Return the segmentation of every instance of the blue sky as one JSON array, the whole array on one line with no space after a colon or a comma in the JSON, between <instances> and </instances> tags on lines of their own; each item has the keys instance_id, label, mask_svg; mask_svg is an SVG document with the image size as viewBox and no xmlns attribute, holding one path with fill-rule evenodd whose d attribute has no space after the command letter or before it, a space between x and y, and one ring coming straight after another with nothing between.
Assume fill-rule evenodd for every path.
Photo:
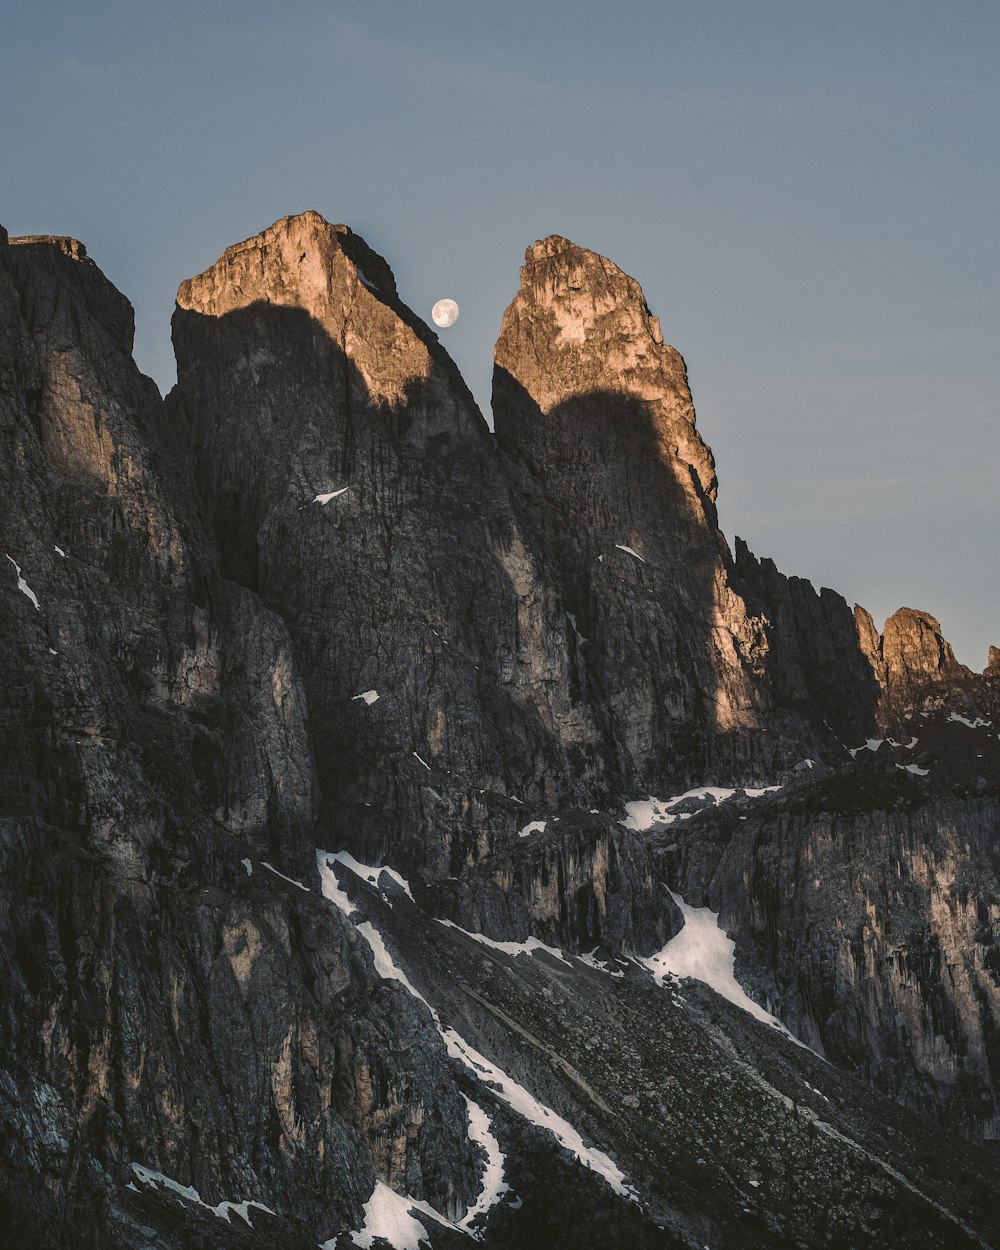
<instances>
[{"instance_id":1,"label":"blue sky","mask_svg":"<svg viewBox=\"0 0 1000 1250\"><path fill-rule=\"evenodd\" d=\"M280 216L310 208L351 225L391 262L404 299L426 318L436 297L456 297L463 316L443 337L487 412L492 347L527 244L554 231L602 252L639 279L668 339L686 356L702 432L718 458L722 526L788 571L834 587L881 619L902 604L934 612L962 660L979 669L1000 633L996 480L1000 457L1000 75L1000 4L783 0L536 3L423 0L126 3L37 0L6 15L0 53L0 220L12 234L47 231L76 235L137 308L137 360L166 389L173 379L168 325L177 284Z\"/></svg>"}]
</instances>

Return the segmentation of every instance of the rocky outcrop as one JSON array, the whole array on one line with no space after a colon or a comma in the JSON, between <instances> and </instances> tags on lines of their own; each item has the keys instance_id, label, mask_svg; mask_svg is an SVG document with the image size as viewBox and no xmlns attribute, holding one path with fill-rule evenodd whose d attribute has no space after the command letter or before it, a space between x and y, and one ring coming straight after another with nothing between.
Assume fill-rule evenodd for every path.
<instances>
[{"instance_id":1,"label":"rocky outcrop","mask_svg":"<svg viewBox=\"0 0 1000 1250\"><path fill-rule=\"evenodd\" d=\"M974 675L956 660L950 644L944 639L939 622L928 613L902 607L886 621L880 643L880 651L884 669L885 694L883 716L887 721L916 707L938 705L949 689L969 684Z\"/></svg>"},{"instance_id":2,"label":"rocky outcrop","mask_svg":"<svg viewBox=\"0 0 1000 1250\"><path fill-rule=\"evenodd\" d=\"M852 613L842 596L825 587L817 593L806 579L782 575L770 559L757 560L740 538L735 539L737 580L747 601L756 604L768 623L769 672L778 705L793 711L805 725L818 718L844 742L864 741L875 729L877 701L880 693L878 646L870 616L858 607Z\"/></svg>"},{"instance_id":3,"label":"rocky outcrop","mask_svg":"<svg viewBox=\"0 0 1000 1250\"><path fill-rule=\"evenodd\" d=\"M802 1038L840 1067L859 1074L891 1095L974 1137L1000 1138L996 1059L1000 1025L1000 866L995 835L1000 812L1000 751L991 722L914 715L905 743L874 740L838 769L806 777L765 802L708 811L680 829L673 825L658 835L663 871L689 902L720 910L720 921L736 939L741 979Z\"/></svg>"},{"instance_id":4,"label":"rocky outcrop","mask_svg":"<svg viewBox=\"0 0 1000 1250\"><path fill-rule=\"evenodd\" d=\"M0 618L3 647L0 856L0 1221L12 1246L151 1245L148 1200L133 1190L132 1162L196 1187L206 1201L252 1199L295 1216L316 1240L359 1223L376 1175L456 1210L473 1192L478 1164L466 1134L464 1103L445 1077L444 1051L406 1002L382 990L366 947L317 894L282 880L266 863L298 878L312 876L316 781L303 690L287 629L252 593L221 578L195 502L189 456L176 442L155 388L131 362L132 310L76 243L33 239L0 247L0 420L7 452L0 465L0 510L5 552ZM156 1219L158 1246L195 1245L193 1226L175 1210Z\"/></svg>"},{"instance_id":5,"label":"rocky outcrop","mask_svg":"<svg viewBox=\"0 0 1000 1250\"><path fill-rule=\"evenodd\" d=\"M886 621L881 640L881 652L886 669L888 686L898 689L900 697L907 692L914 694L926 683L950 681L966 671L956 660L950 644L942 637L940 623L928 613L902 607Z\"/></svg>"},{"instance_id":6,"label":"rocky outcrop","mask_svg":"<svg viewBox=\"0 0 1000 1250\"><path fill-rule=\"evenodd\" d=\"M827 590L818 599L807 582L785 579L770 562L757 563L743 545L735 567L717 523L714 460L698 433L683 359L664 339L637 283L606 259L554 235L527 250L520 291L506 312L495 355L494 408L498 440L508 459L526 529L549 556L579 639L589 697L623 789L683 787L710 777L731 782L759 781L829 747L830 730L856 736L873 724L877 690L844 601Z\"/></svg>"},{"instance_id":7,"label":"rocky outcrop","mask_svg":"<svg viewBox=\"0 0 1000 1250\"><path fill-rule=\"evenodd\" d=\"M531 936L579 954L602 946L608 953L649 955L658 950L682 927L680 914L658 877L644 840L599 815L576 812L526 824L524 834L464 873L459 883L445 883L434 899L437 914L452 916L462 927L494 939L522 941Z\"/></svg>"}]
</instances>

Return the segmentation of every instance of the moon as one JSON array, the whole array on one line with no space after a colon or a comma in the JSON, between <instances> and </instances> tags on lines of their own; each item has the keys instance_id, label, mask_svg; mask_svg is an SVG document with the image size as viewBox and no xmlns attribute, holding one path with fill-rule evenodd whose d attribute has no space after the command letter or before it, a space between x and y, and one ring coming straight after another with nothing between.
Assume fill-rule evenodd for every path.
<instances>
[{"instance_id":1,"label":"moon","mask_svg":"<svg viewBox=\"0 0 1000 1250\"><path fill-rule=\"evenodd\" d=\"M437 301L432 308L432 319L438 327L445 328L453 326L459 317L460 311L458 303L449 297Z\"/></svg>"}]
</instances>

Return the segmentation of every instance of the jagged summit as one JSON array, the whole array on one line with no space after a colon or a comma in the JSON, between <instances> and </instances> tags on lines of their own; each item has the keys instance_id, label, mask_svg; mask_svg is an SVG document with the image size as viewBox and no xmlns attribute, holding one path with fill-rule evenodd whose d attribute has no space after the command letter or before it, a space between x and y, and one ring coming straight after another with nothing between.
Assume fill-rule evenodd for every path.
<instances>
[{"instance_id":1,"label":"jagged summit","mask_svg":"<svg viewBox=\"0 0 1000 1250\"><path fill-rule=\"evenodd\" d=\"M348 276L347 263L353 264L355 283L390 298L397 296L394 278L388 263L346 225L328 223L321 215L313 210L281 218L264 231L227 248L217 262L197 276L180 284L177 305L218 317L257 298L280 305L293 305L321 311L339 277L337 257L343 257L343 276Z\"/></svg>"},{"instance_id":2,"label":"jagged summit","mask_svg":"<svg viewBox=\"0 0 1000 1250\"><path fill-rule=\"evenodd\" d=\"M32 246L43 245L52 246L71 259L79 261L86 261L89 265L94 263L88 255L85 245L76 238L69 236L47 235L43 234L18 236L11 237L3 230L2 235L4 241L11 246Z\"/></svg>"},{"instance_id":3,"label":"jagged summit","mask_svg":"<svg viewBox=\"0 0 1000 1250\"><path fill-rule=\"evenodd\" d=\"M650 428L657 446L654 454L666 465L679 457L691 467L705 496L713 501L717 487L713 455L697 433L684 361L676 350L665 345L658 318L651 313L639 283L606 258L555 234L527 249L519 292L506 311L494 355L495 365L527 391L544 414L573 396L593 392L626 393L648 407ZM509 436L510 413L502 402L495 416L500 437Z\"/></svg>"}]
</instances>

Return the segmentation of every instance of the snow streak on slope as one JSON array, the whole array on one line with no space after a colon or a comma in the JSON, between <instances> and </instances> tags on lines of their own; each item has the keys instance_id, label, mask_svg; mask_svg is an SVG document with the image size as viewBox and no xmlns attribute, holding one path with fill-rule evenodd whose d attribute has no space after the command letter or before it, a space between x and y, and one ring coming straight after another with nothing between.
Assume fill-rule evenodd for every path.
<instances>
[{"instance_id":1,"label":"snow streak on slope","mask_svg":"<svg viewBox=\"0 0 1000 1250\"><path fill-rule=\"evenodd\" d=\"M587 1146L578 1131L566 1120L537 1100L531 1093L474 1048L452 1028L443 1025L437 1012L414 986L390 954L382 936L371 921L365 920L356 926L372 951L376 971L383 979L397 982L427 1008L444 1041L450 1056L459 1060L480 1080L490 1082L495 1093L514 1110L534 1124L552 1133L558 1141L588 1168L604 1178L615 1192L634 1201L639 1201L636 1191L628 1184L624 1174L608 1155L596 1148ZM349 918L354 914L354 909L338 882L331 861L340 862L339 856L317 851L323 894ZM528 944L514 944L521 952Z\"/></svg>"},{"instance_id":2,"label":"snow streak on slope","mask_svg":"<svg viewBox=\"0 0 1000 1250\"><path fill-rule=\"evenodd\" d=\"M565 964L570 960L562 950L552 947L531 935L524 941L500 941L466 930L449 920L437 919L439 924L454 930L479 943L509 955L533 954L537 951L542 951Z\"/></svg>"},{"instance_id":3,"label":"snow streak on slope","mask_svg":"<svg viewBox=\"0 0 1000 1250\"><path fill-rule=\"evenodd\" d=\"M460 1226L466 1229L477 1239L481 1239L483 1233L470 1227L479 1216L484 1215L496 1205L509 1188L504 1178L504 1158L497 1140L491 1130L491 1122L485 1111L464 1094L470 1122L469 1138L484 1148L486 1156L482 1177L482 1189L480 1195L460 1222Z\"/></svg>"},{"instance_id":4,"label":"snow streak on slope","mask_svg":"<svg viewBox=\"0 0 1000 1250\"><path fill-rule=\"evenodd\" d=\"M31 601L36 609L40 611L40 605L37 596L27 583L23 577L21 567L9 554L5 553L7 558L14 567L17 581L17 589Z\"/></svg>"},{"instance_id":5,"label":"snow streak on slope","mask_svg":"<svg viewBox=\"0 0 1000 1250\"><path fill-rule=\"evenodd\" d=\"M577 1130L558 1114L538 1101L532 1094L474 1048L453 1029L438 1025L451 1057L461 1060L480 1080L490 1083L495 1093L513 1109L530 1122L552 1133L562 1145L573 1154L588 1168L604 1178L615 1192L638 1203L638 1196L627 1182L624 1174L604 1152L586 1145Z\"/></svg>"},{"instance_id":6,"label":"snow streak on slope","mask_svg":"<svg viewBox=\"0 0 1000 1250\"><path fill-rule=\"evenodd\" d=\"M231 1213L235 1212L251 1227L250 1208L255 1208L273 1216L275 1212L263 1204L249 1199L239 1203L227 1201L214 1205L204 1202L199 1193L194 1187L184 1185L161 1173L133 1163L132 1170L142 1184L162 1187L170 1190L186 1201L205 1208L229 1224Z\"/></svg>"},{"instance_id":7,"label":"snow streak on slope","mask_svg":"<svg viewBox=\"0 0 1000 1250\"><path fill-rule=\"evenodd\" d=\"M657 981L662 984L666 976L690 977L701 981L732 1003L761 1021L773 1026L799 1045L805 1046L781 1022L748 996L735 977L735 944L718 925L718 914L707 908L696 908L688 905L680 895L670 891L684 918L684 926L659 953L640 961L652 971Z\"/></svg>"},{"instance_id":8,"label":"snow streak on slope","mask_svg":"<svg viewBox=\"0 0 1000 1250\"><path fill-rule=\"evenodd\" d=\"M277 869L269 861L261 861L262 866L281 879L305 892L309 892L309 888L299 881L289 877Z\"/></svg>"}]
</instances>

